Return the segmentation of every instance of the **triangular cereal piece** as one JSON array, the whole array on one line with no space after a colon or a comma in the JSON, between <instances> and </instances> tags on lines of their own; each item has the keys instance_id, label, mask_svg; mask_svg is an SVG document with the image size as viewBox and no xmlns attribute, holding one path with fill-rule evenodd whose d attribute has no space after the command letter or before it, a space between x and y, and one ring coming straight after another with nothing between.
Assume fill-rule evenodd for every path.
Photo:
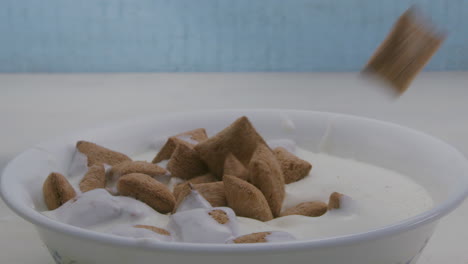
<instances>
[{"instance_id":1,"label":"triangular cereal piece","mask_svg":"<svg viewBox=\"0 0 468 264\"><path fill-rule=\"evenodd\" d=\"M177 145L181 144L185 144L192 147L200 142L204 141L208 138L206 132L205 128L200 128L185 132L184 132L174 136L170 137L153 160L152 163L158 163L164 160L170 159Z\"/></svg>"},{"instance_id":2,"label":"triangular cereal piece","mask_svg":"<svg viewBox=\"0 0 468 264\"><path fill-rule=\"evenodd\" d=\"M322 215L326 213L327 211L328 205L325 203L317 201L312 201L314 202L304 202L297 205L293 207L287 209L280 215L282 216L295 215L300 215L313 217L317 217Z\"/></svg>"},{"instance_id":3,"label":"triangular cereal piece","mask_svg":"<svg viewBox=\"0 0 468 264\"><path fill-rule=\"evenodd\" d=\"M167 170L155 164L149 162L143 161L127 161L129 162L124 162L112 167L109 172L109 178L115 179L121 176L132 173L142 173L154 177L158 176L167 175Z\"/></svg>"},{"instance_id":4,"label":"triangular cereal piece","mask_svg":"<svg viewBox=\"0 0 468 264\"><path fill-rule=\"evenodd\" d=\"M247 166L258 144L266 144L262 137L257 132L248 119L245 116L238 119L226 128L214 136L202 142L195 146L195 150L199 152L201 157L209 167L211 173L213 173L218 179L222 179L223 173L224 162L228 154L231 153L245 166Z\"/></svg>"},{"instance_id":5,"label":"triangular cereal piece","mask_svg":"<svg viewBox=\"0 0 468 264\"><path fill-rule=\"evenodd\" d=\"M249 176L247 168L231 153L229 153L226 158L224 164L224 169L223 174L225 174L235 176L246 181L250 180L249 179Z\"/></svg>"},{"instance_id":6,"label":"triangular cereal piece","mask_svg":"<svg viewBox=\"0 0 468 264\"><path fill-rule=\"evenodd\" d=\"M282 170L285 182L287 184L298 181L302 179L309 174L312 167L310 163L306 161L301 159L287 151L284 147L276 147L273 151L279 163Z\"/></svg>"},{"instance_id":7,"label":"triangular cereal piece","mask_svg":"<svg viewBox=\"0 0 468 264\"><path fill-rule=\"evenodd\" d=\"M188 180L188 182L192 183L193 184L209 183L218 181L211 173L207 173L207 174L195 177Z\"/></svg>"},{"instance_id":8,"label":"triangular cereal piece","mask_svg":"<svg viewBox=\"0 0 468 264\"><path fill-rule=\"evenodd\" d=\"M234 176L228 175L224 175L223 179L227 202L229 207L233 209L237 216L246 217L256 219L262 221L268 221L273 219L272 213L267 201L261 191L251 184Z\"/></svg>"},{"instance_id":9,"label":"triangular cereal piece","mask_svg":"<svg viewBox=\"0 0 468 264\"><path fill-rule=\"evenodd\" d=\"M120 177L117 183L117 188L120 194L124 196L129 196L139 200L145 203L157 211L164 214L172 211L174 207L175 203L175 198L166 186L165 184L161 183L149 176L145 174L137 173L132 173Z\"/></svg>"},{"instance_id":10,"label":"triangular cereal piece","mask_svg":"<svg viewBox=\"0 0 468 264\"><path fill-rule=\"evenodd\" d=\"M88 167L95 165L103 164L107 164L113 166L126 161L131 161L131 159L126 155L106 148L90 142L84 141L77 141L76 147L78 151L87 156L88 162Z\"/></svg>"},{"instance_id":11,"label":"triangular cereal piece","mask_svg":"<svg viewBox=\"0 0 468 264\"><path fill-rule=\"evenodd\" d=\"M192 189L196 190L200 195L210 203L212 207L223 207L227 205L226 197L224 187L224 182L213 182L211 183L194 184L186 183L182 184L178 186L174 191L174 195L176 198L176 203L175 210L177 210L178 205L184 200L187 195L189 195Z\"/></svg>"},{"instance_id":12,"label":"triangular cereal piece","mask_svg":"<svg viewBox=\"0 0 468 264\"><path fill-rule=\"evenodd\" d=\"M185 144L179 144L174 151L171 158L167 164L167 168L171 173L171 177L176 177L187 180L207 173L208 169L206 165L200 158L199 153L192 148L192 147Z\"/></svg>"},{"instance_id":13,"label":"triangular cereal piece","mask_svg":"<svg viewBox=\"0 0 468 264\"><path fill-rule=\"evenodd\" d=\"M80 189L82 192L86 192L97 188L105 188L106 182L106 174L105 170L104 165L100 164L98 165L94 165L90 167L79 184Z\"/></svg>"},{"instance_id":14,"label":"triangular cereal piece","mask_svg":"<svg viewBox=\"0 0 468 264\"><path fill-rule=\"evenodd\" d=\"M68 201L76 196L76 193L74 189L68 181L65 176L59 173L53 173L48 176L43 185L43 193L45 202L49 210L53 210L59 207Z\"/></svg>"},{"instance_id":15,"label":"triangular cereal piece","mask_svg":"<svg viewBox=\"0 0 468 264\"><path fill-rule=\"evenodd\" d=\"M344 196L343 194L337 192L333 192L330 196L328 205L328 209L330 210L335 209L339 209L341 206L341 201Z\"/></svg>"},{"instance_id":16,"label":"triangular cereal piece","mask_svg":"<svg viewBox=\"0 0 468 264\"><path fill-rule=\"evenodd\" d=\"M192 186L196 184L209 183L215 182L219 181L210 173L207 173L207 174L195 177L185 182L179 183L176 185L175 186L173 190L173 193L176 199L176 201L178 197L180 192L188 182L192 184Z\"/></svg>"},{"instance_id":17,"label":"triangular cereal piece","mask_svg":"<svg viewBox=\"0 0 468 264\"><path fill-rule=\"evenodd\" d=\"M249 169L250 180L264 195L271 209L274 216L279 216L285 195L284 177L279 164L274 154L267 146L262 144L258 146L254 153L250 162Z\"/></svg>"}]
</instances>

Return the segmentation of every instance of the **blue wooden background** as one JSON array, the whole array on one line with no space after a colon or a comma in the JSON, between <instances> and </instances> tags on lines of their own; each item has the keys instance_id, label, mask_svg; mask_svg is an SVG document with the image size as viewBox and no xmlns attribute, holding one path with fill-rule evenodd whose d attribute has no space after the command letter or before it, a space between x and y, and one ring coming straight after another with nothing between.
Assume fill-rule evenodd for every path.
<instances>
[{"instance_id":1,"label":"blue wooden background","mask_svg":"<svg viewBox=\"0 0 468 264\"><path fill-rule=\"evenodd\" d=\"M180 71L359 71L400 14L416 2L433 22L449 33L447 40L425 70L468 70L468 0L288 0L0 0L0 72L127 72Z\"/></svg>"}]
</instances>

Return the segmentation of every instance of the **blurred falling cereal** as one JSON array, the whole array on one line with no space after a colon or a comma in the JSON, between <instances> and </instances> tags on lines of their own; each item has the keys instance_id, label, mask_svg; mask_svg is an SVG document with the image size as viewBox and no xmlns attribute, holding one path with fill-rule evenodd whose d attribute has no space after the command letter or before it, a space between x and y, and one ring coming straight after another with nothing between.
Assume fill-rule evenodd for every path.
<instances>
[{"instance_id":1,"label":"blurred falling cereal","mask_svg":"<svg viewBox=\"0 0 468 264\"><path fill-rule=\"evenodd\" d=\"M436 31L432 25L421 17L414 8L410 8L400 17L393 27L392 31L378 48L373 55L366 66L363 72L374 74L387 82L401 95L406 90L416 76L424 67L445 39L445 35Z\"/></svg>"}]
</instances>

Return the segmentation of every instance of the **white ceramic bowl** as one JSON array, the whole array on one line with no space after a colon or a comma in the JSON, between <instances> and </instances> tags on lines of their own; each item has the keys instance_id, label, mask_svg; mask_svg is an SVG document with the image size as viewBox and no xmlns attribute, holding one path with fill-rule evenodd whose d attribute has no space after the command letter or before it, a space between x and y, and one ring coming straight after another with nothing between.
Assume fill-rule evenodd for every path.
<instances>
[{"instance_id":1,"label":"white ceramic bowl","mask_svg":"<svg viewBox=\"0 0 468 264\"><path fill-rule=\"evenodd\" d=\"M396 125L369 119L337 114L305 111L281 110L234 110L170 114L135 120L94 129L46 142L24 152L8 164L1 179L1 192L4 200L12 210L35 225L41 238L47 246L57 263L72 263L76 264L91 263L193 263L268 263L272 264L297 263L398 264L415 263L434 230L439 219L453 210L464 200L468 192L468 162L457 150L439 140L419 132ZM322 239L272 244L215 244L166 243L157 245L90 231L57 222L41 214L45 207L42 196L42 183L51 170L66 173L77 140L84 139L101 144L130 155L142 152L158 138L198 127L205 127L210 135L220 130L242 115L248 116L259 131L267 139L292 138L302 147L315 152L323 151L333 155L352 158L406 174L425 187L433 198L435 205L432 209L408 219L377 229L362 233Z\"/></svg>"}]
</instances>

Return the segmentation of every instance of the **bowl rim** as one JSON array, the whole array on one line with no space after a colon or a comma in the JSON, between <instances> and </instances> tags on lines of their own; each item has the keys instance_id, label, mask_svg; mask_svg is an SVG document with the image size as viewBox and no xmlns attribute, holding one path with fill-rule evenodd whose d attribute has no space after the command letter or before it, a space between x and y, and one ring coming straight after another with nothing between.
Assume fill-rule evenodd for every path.
<instances>
[{"instance_id":1,"label":"bowl rim","mask_svg":"<svg viewBox=\"0 0 468 264\"><path fill-rule=\"evenodd\" d=\"M7 187L7 178L11 178L9 171L12 163L33 147L24 151L11 160L4 169L0 181L0 195L9 208L23 218L36 226L82 239L110 245L147 250L153 250L176 252L207 253L257 253L274 251L278 252L341 246L377 239L382 237L395 235L435 221L449 213L462 203L468 195L468 173L459 193L453 194L440 204L415 216L385 226L354 234L316 239L302 240L268 244L257 243L253 244L214 244L151 242L145 239L137 239L96 232L62 223L47 217L34 209L20 202L13 199L8 195L11 191ZM332 117L344 117L366 121L396 128L419 135L440 143L453 150L468 163L464 155L450 145L439 139L419 131L393 123L359 116L331 112L287 109L222 109L185 112L174 112L159 114L176 118L183 115L186 119L189 115L218 114L231 114L238 113L242 115L248 115L248 113L262 113L266 112L282 114L292 113L319 114L328 115ZM83 132L112 126L126 124L125 119L115 122L102 124L97 127L85 129L65 135L66 137ZM138 120L144 120L155 115L138 118ZM45 142L55 142L55 138Z\"/></svg>"}]
</instances>

